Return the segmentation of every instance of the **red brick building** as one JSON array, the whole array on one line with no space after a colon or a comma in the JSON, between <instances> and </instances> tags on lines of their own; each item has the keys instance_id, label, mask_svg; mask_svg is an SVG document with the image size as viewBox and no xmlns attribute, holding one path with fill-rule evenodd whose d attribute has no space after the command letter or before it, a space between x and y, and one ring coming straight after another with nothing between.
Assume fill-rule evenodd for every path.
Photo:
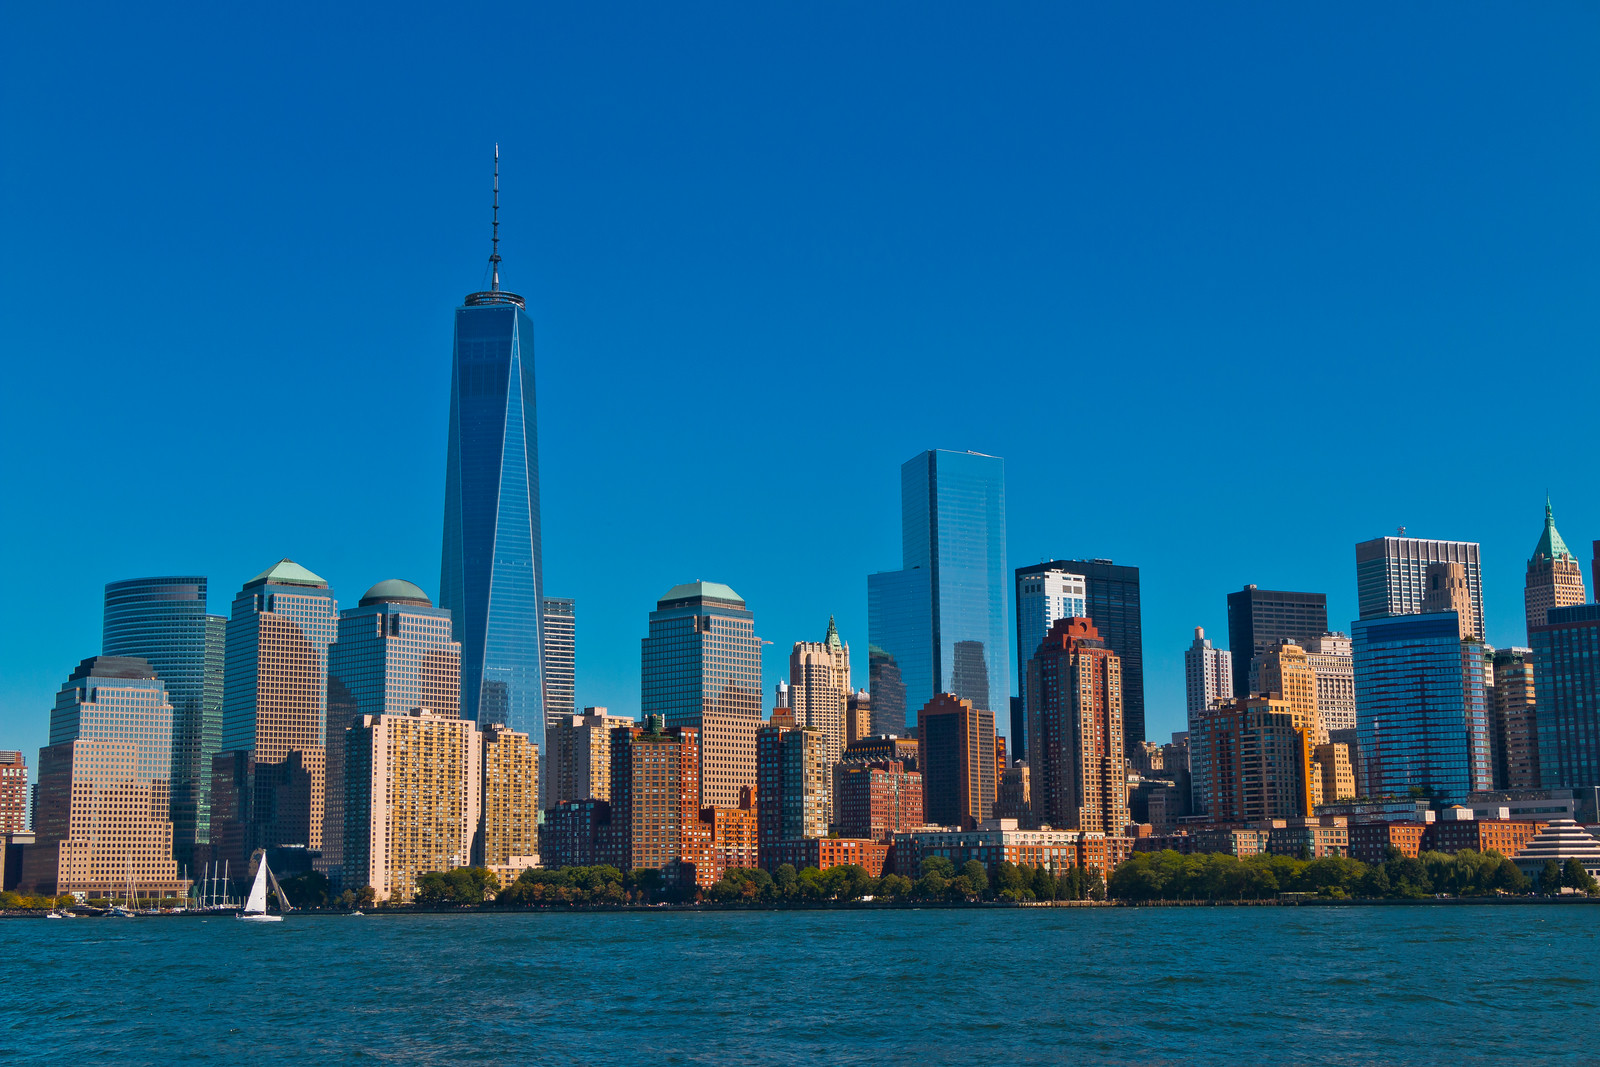
<instances>
[{"instance_id":1,"label":"red brick building","mask_svg":"<svg viewBox=\"0 0 1600 1067\"><path fill-rule=\"evenodd\" d=\"M815 867L822 870L849 864L860 865L875 879L883 874L891 846L881 841L856 838L811 838L781 842L769 848L762 853L770 872L785 863L792 865L797 871L806 867Z\"/></svg>"},{"instance_id":2,"label":"red brick building","mask_svg":"<svg viewBox=\"0 0 1600 1067\"><path fill-rule=\"evenodd\" d=\"M871 763L839 763L834 769L836 808L836 820L842 836L890 842L894 833L923 825L923 788L921 774L907 770L902 762L885 760Z\"/></svg>"},{"instance_id":3,"label":"red brick building","mask_svg":"<svg viewBox=\"0 0 1600 1067\"><path fill-rule=\"evenodd\" d=\"M0 834L19 833L27 828L27 795L28 773L24 754L18 751L0 751Z\"/></svg>"},{"instance_id":4,"label":"red brick building","mask_svg":"<svg viewBox=\"0 0 1600 1067\"><path fill-rule=\"evenodd\" d=\"M1445 819L1428 825L1421 839L1421 848L1425 850L1453 853L1467 848L1481 852L1493 850L1507 857L1515 856L1548 823L1540 821L1488 820L1451 820Z\"/></svg>"},{"instance_id":5,"label":"red brick building","mask_svg":"<svg viewBox=\"0 0 1600 1067\"><path fill-rule=\"evenodd\" d=\"M621 727L612 732L611 796L612 830L619 838L618 856L623 871L645 868L665 869L672 863L694 864L697 884L711 885L710 836L700 819L699 734L694 727L674 727L659 731L637 727Z\"/></svg>"},{"instance_id":6,"label":"red brick building","mask_svg":"<svg viewBox=\"0 0 1600 1067\"><path fill-rule=\"evenodd\" d=\"M706 881L697 874L696 882L700 884L711 884L720 879L727 870L736 868L751 869L758 867L758 819L753 799L754 789L745 786L741 791L739 808L704 808L700 813L700 820L709 843L710 855L710 879Z\"/></svg>"},{"instance_id":7,"label":"red brick building","mask_svg":"<svg viewBox=\"0 0 1600 1067\"><path fill-rule=\"evenodd\" d=\"M1371 822L1349 824L1349 857L1368 864L1378 864L1385 861L1387 849L1392 846L1406 856L1416 858L1422 846L1423 835L1429 824L1418 822Z\"/></svg>"}]
</instances>

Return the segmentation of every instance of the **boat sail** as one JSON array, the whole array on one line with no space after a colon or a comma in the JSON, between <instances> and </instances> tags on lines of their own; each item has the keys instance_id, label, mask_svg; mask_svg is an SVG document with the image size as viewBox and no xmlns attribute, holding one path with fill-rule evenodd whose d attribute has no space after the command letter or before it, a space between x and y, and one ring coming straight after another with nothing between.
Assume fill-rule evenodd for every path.
<instances>
[{"instance_id":1,"label":"boat sail","mask_svg":"<svg viewBox=\"0 0 1600 1067\"><path fill-rule=\"evenodd\" d=\"M243 910L237 915L238 919L248 921L282 921L282 915L268 914L266 910L269 873L266 855L263 850L260 857L260 863L248 898Z\"/></svg>"}]
</instances>

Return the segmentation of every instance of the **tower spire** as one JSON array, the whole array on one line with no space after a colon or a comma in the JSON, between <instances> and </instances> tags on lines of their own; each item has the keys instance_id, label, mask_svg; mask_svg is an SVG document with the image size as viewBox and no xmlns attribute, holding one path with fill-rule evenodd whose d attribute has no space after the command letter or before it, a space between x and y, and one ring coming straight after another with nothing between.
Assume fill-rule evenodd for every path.
<instances>
[{"instance_id":1,"label":"tower spire","mask_svg":"<svg viewBox=\"0 0 1600 1067\"><path fill-rule=\"evenodd\" d=\"M500 287L499 280L499 266L501 259L498 253L498 185L499 151L497 142L494 149L493 191L492 253L490 257L490 263L493 270L491 292L498 292Z\"/></svg>"}]
</instances>

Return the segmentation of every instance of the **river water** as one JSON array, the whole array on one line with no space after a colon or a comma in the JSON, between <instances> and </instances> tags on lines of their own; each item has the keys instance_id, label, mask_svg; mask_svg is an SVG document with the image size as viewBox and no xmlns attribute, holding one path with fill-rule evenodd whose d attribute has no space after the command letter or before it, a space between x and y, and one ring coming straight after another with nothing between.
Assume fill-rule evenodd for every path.
<instances>
[{"instance_id":1,"label":"river water","mask_svg":"<svg viewBox=\"0 0 1600 1067\"><path fill-rule=\"evenodd\" d=\"M1058 1063L1071 1064L1591 1064L1599 1062L1600 906L1418 906L1414 907L1170 908L290 916L282 923L245 924L230 918L11 920L0 923L0 1062L156 1064L795 1064Z\"/></svg>"}]
</instances>

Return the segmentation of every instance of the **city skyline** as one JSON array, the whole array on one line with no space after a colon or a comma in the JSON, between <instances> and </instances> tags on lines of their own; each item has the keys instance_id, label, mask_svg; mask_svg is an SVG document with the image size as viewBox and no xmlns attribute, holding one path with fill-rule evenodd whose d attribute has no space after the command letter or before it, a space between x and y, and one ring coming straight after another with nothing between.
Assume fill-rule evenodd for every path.
<instances>
[{"instance_id":1,"label":"city skyline","mask_svg":"<svg viewBox=\"0 0 1600 1067\"><path fill-rule=\"evenodd\" d=\"M1536 476L1517 427L1537 418L1532 397L1511 397L1468 464L1454 441L1412 439L1408 463L1373 441L1392 426L1364 384L1375 369L1401 359L1417 376L1490 376L1531 344L1592 390L1576 284L1600 217L1577 177L1593 171L1594 138L1572 135L1572 105L1596 96L1563 55L1594 26L1592 14L1546 12L1513 28L1462 15L1463 39L1519 42L1514 61L1484 72L1473 47L1425 47L1432 26L1403 13L1373 42L1307 12L1273 14L1269 26L1174 13L1171 34L1084 12L1076 31L1109 46L1142 41L1127 74L1100 55L1057 81L941 84L949 69L915 53L895 60L925 104L874 89L861 101L793 95L775 78L727 52L686 83L641 69L664 92L653 121L710 98L736 72L774 120L747 127L740 105L724 103L687 121L699 163L650 123L601 100L562 115L519 86L498 115L457 106L415 128L425 153L393 148L394 126L353 133L322 105L361 91L322 71L254 117L275 132L243 144L180 128L157 146L128 143L120 103L102 110L95 77L61 90L90 119L74 138L111 146L100 166L57 177L11 173L15 199L38 207L14 229L2 323L10 349L63 355L13 363L4 424L6 499L25 521L3 535L27 567L8 591L17 611L0 632L0 745L36 753L59 677L96 648L104 584L143 575L208 575L212 613L267 560L295 558L347 594L398 576L435 596L452 309L473 285L487 286L490 148L502 143L503 284L527 296L540 338L541 498L550 590L581 602L577 703L637 714L639 623L657 592L693 575L739 588L779 651L834 614L865 684L865 573L895 564L897 465L920 448L973 449L1007 460L1007 561L1110 558L1142 568L1149 738L1182 727L1184 648L1194 625L1225 634L1224 592L1246 585L1327 593L1330 627L1347 630L1357 615L1350 545L1395 532L1481 543L1489 643L1522 646L1519 594L1546 487L1580 561L1600 522L1579 457L1590 441L1581 420L1549 423ZM1207 405L1220 399L1257 408L1292 402L1326 447L1305 457L1309 486L1274 495L1271 536L1238 524L1183 521L1257 490L1256 475L1173 462L1197 449L1220 460L1228 446ZM184 522L104 526L42 522L61 486L110 457L185 485ZM92 424L63 440L23 401L68 392L67 367L131 403L201 415L129 436ZM1137 403L1018 420L1017 379L1058 358L1099 367ZM1188 103L1136 98L1103 115L1050 109L1083 86L1160 69L1194 75ZM1287 27L1374 57L1378 72L1350 95L1331 51L1297 72L1255 45ZM736 448L658 447L659 432L697 404L747 416ZM797 507L783 468L826 449L849 525ZM1099 441L1110 473L1091 497L1050 492L1068 432ZM269 372L303 384L316 400L275 409L272 423L225 414L232 399ZM118 283L69 308L55 279L68 244ZM46 108L6 116L20 152L57 157L63 144ZM808 30L799 37L855 72L881 60L876 49ZM94 26L73 47L112 76L128 39ZM783 377L785 420L748 420L772 405L777 380L759 365L811 360L819 374ZM279 471L293 506L269 514L244 471ZM102 503L132 513L152 499L138 478L103 483ZM1242 73L1217 85L1195 69L1197 32ZM596 53L582 47L535 75L587 84ZM1000 39L986 30L975 37L977 69L997 74ZM230 232L226 271L196 272L217 232ZM736 505L714 530L696 522L708 491ZM644 183L623 162L663 151L667 166ZM953 136L986 147L982 162L945 159ZM1282 104L1245 92L1253 76L1288 85ZM240 294L265 312L249 332L233 329ZM69 312L80 325L61 349L44 324ZM786 198L779 230L748 189ZM1485 477L1524 488L1485 503L1475 490ZM1414 61L1462 94L1443 107ZM822 136L790 179L792 139ZM404 453L363 447L375 432L405 437ZM955 116L936 136L919 124L928 106ZM763 659L763 690L787 673L777 655ZM714 139L731 124L754 138L747 148ZM875 14L860 29L869 47L888 31ZM590 129L625 131L595 155ZM955 216L930 245L927 217ZM806 116L820 106L833 124L823 136ZM382 537L362 536L367 515L383 516ZM951 382L969 394L957 422ZM353 76L383 77L360 55ZM1370 173L1398 175L1375 195Z\"/></svg>"}]
</instances>

